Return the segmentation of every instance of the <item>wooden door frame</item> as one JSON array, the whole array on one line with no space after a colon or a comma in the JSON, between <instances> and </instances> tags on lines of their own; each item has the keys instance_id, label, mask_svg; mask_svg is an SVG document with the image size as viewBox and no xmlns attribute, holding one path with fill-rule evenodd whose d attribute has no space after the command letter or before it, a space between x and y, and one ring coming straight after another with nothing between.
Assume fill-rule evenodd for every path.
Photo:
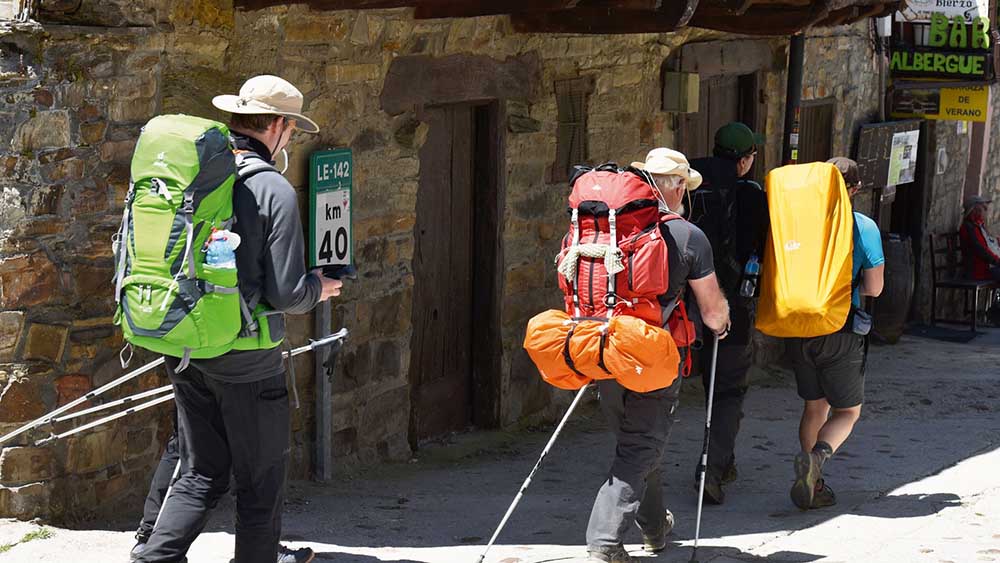
<instances>
[{"instance_id":1,"label":"wooden door frame","mask_svg":"<svg viewBox=\"0 0 1000 563\"><path fill-rule=\"evenodd\" d=\"M440 57L421 55L404 56L394 59L386 75L379 103L387 114L395 116L410 112L421 122L425 107L452 104L487 105L492 115L489 126L491 143L488 150L496 160L489 164L491 186L495 187L496 245L493 261L495 286L479 298L491 297L495 306L489 315L486 339L491 349L482 361L492 362L491 378L482 377L481 366L473 375L473 424L483 427L498 427L502 422L501 410L503 394L503 332L501 324L501 307L505 281L504 236L506 201L506 144L507 100L527 101L536 97L540 89L542 72L540 58L535 52L499 60L487 56L459 54ZM473 319L475 323L484 319Z\"/></svg>"}]
</instances>

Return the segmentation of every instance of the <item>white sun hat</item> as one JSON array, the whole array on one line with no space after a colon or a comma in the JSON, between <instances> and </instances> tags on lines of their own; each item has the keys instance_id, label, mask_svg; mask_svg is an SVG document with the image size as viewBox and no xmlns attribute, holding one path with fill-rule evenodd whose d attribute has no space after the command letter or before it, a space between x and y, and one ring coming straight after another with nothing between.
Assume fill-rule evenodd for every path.
<instances>
[{"instance_id":1,"label":"white sun hat","mask_svg":"<svg viewBox=\"0 0 1000 563\"><path fill-rule=\"evenodd\" d=\"M667 148L655 148L648 153L644 162L633 162L632 167L654 174L665 175L677 175L683 177L686 181L687 191L693 191L701 185L703 179L700 173L691 168L685 155L678 151Z\"/></svg>"},{"instance_id":2,"label":"white sun hat","mask_svg":"<svg viewBox=\"0 0 1000 563\"><path fill-rule=\"evenodd\" d=\"M297 88L287 81L279 77L271 75L259 75L249 79L242 85L238 95L220 95L213 98L212 102L215 107L226 112L238 114L269 114L278 115L297 120L297 129L309 133L319 133L319 128L314 121L302 114L303 95Z\"/></svg>"}]
</instances>

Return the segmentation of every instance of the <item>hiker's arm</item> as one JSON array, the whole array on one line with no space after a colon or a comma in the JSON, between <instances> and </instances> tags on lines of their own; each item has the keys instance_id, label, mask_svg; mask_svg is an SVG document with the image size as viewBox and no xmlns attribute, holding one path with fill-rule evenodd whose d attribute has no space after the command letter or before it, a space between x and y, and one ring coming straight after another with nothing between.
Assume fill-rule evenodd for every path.
<instances>
[{"instance_id":1,"label":"hiker's arm","mask_svg":"<svg viewBox=\"0 0 1000 563\"><path fill-rule=\"evenodd\" d=\"M292 314L302 314L312 310L320 300L323 288L320 278L305 269L305 247L296 193L290 185L275 183L261 201L261 214L270 218L270 227L265 245L264 256L264 299L277 310ZM264 180L266 172L256 177Z\"/></svg>"},{"instance_id":2,"label":"hiker's arm","mask_svg":"<svg viewBox=\"0 0 1000 563\"><path fill-rule=\"evenodd\" d=\"M882 292L884 285L884 263L872 268L863 270L863 276L860 292L864 296L878 297Z\"/></svg>"},{"instance_id":3,"label":"hiker's arm","mask_svg":"<svg viewBox=\"0 0 1000 563\"><path fill-rule=\"evenodd\" d=\"M688 283L695 296L704 324L716 334L723 338L730 324L729 305L719 286L715 272L699 279L689 279Z\"/></svg>"}]
</instances>

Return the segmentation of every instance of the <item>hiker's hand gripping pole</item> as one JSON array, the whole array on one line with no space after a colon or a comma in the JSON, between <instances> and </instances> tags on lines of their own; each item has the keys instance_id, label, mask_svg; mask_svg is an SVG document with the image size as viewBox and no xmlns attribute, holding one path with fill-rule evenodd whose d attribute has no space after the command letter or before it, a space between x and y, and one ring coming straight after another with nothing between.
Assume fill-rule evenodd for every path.
<instances>
[{"instance_id":1,"label":"hiker's hand gripping pole","mask_svg":"<svg viewBox=\"0 0 1000 563\"><path fill-rule=\"evenodd\" d=\"M496 540L529 486L534 476L568 420L589 387L589 383L579 390L564 416L546 445L534 467L525 480L516 496L503 517L499 525L492 536L480 557L477 563L483 563L490 549Z\"/></svg>"}]
</instances>

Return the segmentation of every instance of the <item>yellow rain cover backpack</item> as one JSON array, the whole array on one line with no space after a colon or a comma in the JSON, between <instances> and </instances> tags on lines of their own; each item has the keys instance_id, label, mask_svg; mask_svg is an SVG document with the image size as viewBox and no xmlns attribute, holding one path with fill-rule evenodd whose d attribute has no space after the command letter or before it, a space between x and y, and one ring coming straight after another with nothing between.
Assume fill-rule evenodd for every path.
<instances>
[{"instance_id":1,"label":"yellow rain cover backpack","mask_svg":"<svg viewBox=\"0 0 1000 563\"><path fill-rule=\"evenodd\" d=\"M844 327L851 309L853 230L852 208L843 178L834 164L818 163L785 166L773 170L766 176L766 188L770 219L770 231L764 251L764 264L756 326L762 333L777 337L812 337L831 334Z\"/></svg>"}]
</instances>

